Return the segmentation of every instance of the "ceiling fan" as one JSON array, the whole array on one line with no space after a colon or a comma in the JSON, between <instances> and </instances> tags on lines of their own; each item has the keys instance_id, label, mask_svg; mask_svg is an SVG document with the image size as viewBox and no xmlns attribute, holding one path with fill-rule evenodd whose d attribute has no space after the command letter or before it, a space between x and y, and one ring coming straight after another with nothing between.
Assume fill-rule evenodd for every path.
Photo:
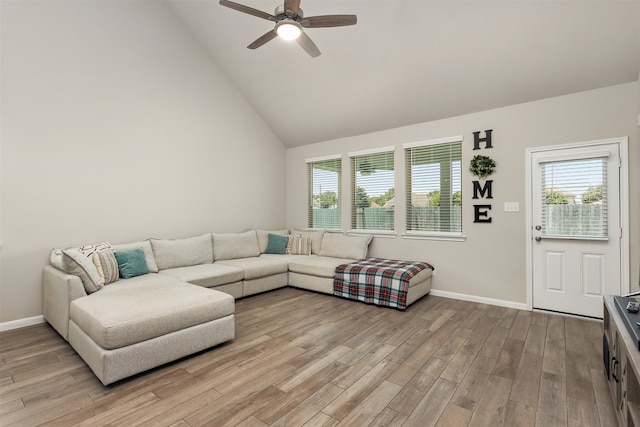
<instances>
[{"instance_id":1,"label":"ceiling fan","mask_svg":"<svg viewBox=\"0 0 640 427\"><path fill-rule=\"evenodd\" d=\"M306 17L305 19L302 9L300 9L300 0L284 0L284 4L276 8L273 15L260 10L226 0L219 0L220 4L235 10L265 19L276 23L274 29L263 35L247 46L250 49L255 49L263 45L278 36L287 40L296 40L299 45L312 57L316 57L321 54L318 48L308 35L304 32L303 28L310 28L333 27L355 25L357 21L356 15L329 15Z\"/></svg>"}]
</instances>

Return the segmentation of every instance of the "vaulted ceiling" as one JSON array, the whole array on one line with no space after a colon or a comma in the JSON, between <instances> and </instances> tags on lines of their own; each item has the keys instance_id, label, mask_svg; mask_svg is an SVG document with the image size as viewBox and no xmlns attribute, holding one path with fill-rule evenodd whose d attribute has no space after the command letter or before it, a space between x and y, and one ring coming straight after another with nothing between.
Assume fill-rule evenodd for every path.
<instances>
[{"instance_id":1,"label":"vaulted ceiling","mask_svg":"<svg viewBox=\"0 0 640 427\"><path fill-rule=\"evenodd\" d=\"M311 58L294 42L275 39L253 51L245 47L274 27L271 22L221 6L217 0L166 0L171 9L287 147L292 147L387 129L638 80L640 65L640 1L534 1L324 0L301 0L304 16L335 14L356 14L359 21L356 26L306 29L322 53L318 58ZM270 13L283 2L277 0L237 0L236 2Z\"/></svg>"}]
</instances>

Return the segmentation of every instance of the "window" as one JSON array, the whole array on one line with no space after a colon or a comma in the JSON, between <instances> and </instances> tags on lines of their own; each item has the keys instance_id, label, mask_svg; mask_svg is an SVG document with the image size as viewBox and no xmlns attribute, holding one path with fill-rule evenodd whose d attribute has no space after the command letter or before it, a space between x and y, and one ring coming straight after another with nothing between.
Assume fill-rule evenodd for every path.
<instances>
[{"instance_id":1,"label":"window","mask_svg":"<svg viewBox=\"0 0 640 427\"><path fill-rule=\"evenodd\" d=\"M351 229L356 230L394 230L394 192L394 147L349 154L351 163L351 192L352 196L351 211Z\"/></svg>"},{"instance_id":2,"label":"window","mask_svg":"<svg viewBox=\"0 0 640 427\"><path fill-rule=\"evenodd\" d=\"M607 215L607 157L597 157L588 159L542 162L542 235L547 236L573 238L606 238L608 234Z\"/></svg>"},{"instance_id":3,"label":"window","mask_svg":"<svg viewBox=\"0 0 640 427\"><path fill-rule=\"evenodd\" d=\"M461 182L462 136L431 141L402 145L405 151L406 197L406 225L408 234L450 234L461 235L462 229L462 205Z\"/></svg>"},{"instance_id":4,"label":"window","mask_svg":"<svg viewBox=\"0 0 640 427\"><path fill-rule=\"evenodd\" d=\"M308 227L313 228L341 229L341 199L340 195L341 181L341 158L337 156L329 158L307 160L308 176Z\"/></svg>"}]
</instances>

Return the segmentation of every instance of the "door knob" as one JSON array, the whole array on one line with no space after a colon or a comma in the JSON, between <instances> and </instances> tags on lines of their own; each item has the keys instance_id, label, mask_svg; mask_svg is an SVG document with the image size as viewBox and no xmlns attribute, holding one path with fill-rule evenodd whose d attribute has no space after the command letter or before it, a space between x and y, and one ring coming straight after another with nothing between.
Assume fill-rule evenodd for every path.
<instances>
[{"instance_id":1,"label":"door knob","mask_svg":"<svg viewBox=\"0 0 640 427\"><path fill-rule=\"evenodd\" d=\"M536 236L535 239L538 243L539 242L542 240L541 236Z\"/></svg>"}]
</instances>

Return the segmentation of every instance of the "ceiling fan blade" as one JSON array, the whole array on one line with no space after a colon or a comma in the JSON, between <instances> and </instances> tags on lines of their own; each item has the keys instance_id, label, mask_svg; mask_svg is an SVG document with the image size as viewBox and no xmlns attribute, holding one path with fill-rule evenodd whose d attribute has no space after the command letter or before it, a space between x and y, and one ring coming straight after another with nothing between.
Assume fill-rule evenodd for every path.
<instances>
[{"instance_id":1,"label":"ceiling fan blade","mask_svg":"<svg viewBox=\"0 0 640 427\"><path fill-rule=\"evenodd\" d=\"M277 37L277 34L275 30L271 30L263 35L246 47L250 49L255 49L265 44L270 41L276 37Z\"/></svg>"},{"instance_id":2,"label":"ceiling fan blade","mask_svg":"<svg viewBox=\"0 0 640 427\"><path fill-rule=\"evenodd\" d=\"M299 11L300 1L301 0L285 0L284 3L284 10L293 12L293 13L290 17L297 16Z\"/></svg>"},{"instance_id":3,"label":"ceiling fan blade","mask_svg":"<svg viewBox=\"0 0 640 427\"><path fill-rule=\"evenodd\" d=\"M274 16L268 13L243 5L226 0L221 0L218 2L222 5L238 11L252 15L257 17L276 22L277 20Z\"/></svg>"},{"instance_id":4,"label":"ceiling fan blade","mask_svg":"<svg viewBox=\"0 0 640 427\"><path fill-rule=\"evenodd\" d=\"M314 58L320 55L321 53L315 44L308 35L303 31L296 40L299 45L312 57Z\"/></svg>"},{"instance_id":5,"label":"ceiling fan blade","mask_svg":"<svg viewBox=\"0 0 640 427\"><path fill-rule=\"evenodd\" d=\"M325 15L323 16L316 16L305 18L300 22L303 27L309 28L332 27L355 25L357 22L357 15Z\"/></svg>"}]
</instances>

